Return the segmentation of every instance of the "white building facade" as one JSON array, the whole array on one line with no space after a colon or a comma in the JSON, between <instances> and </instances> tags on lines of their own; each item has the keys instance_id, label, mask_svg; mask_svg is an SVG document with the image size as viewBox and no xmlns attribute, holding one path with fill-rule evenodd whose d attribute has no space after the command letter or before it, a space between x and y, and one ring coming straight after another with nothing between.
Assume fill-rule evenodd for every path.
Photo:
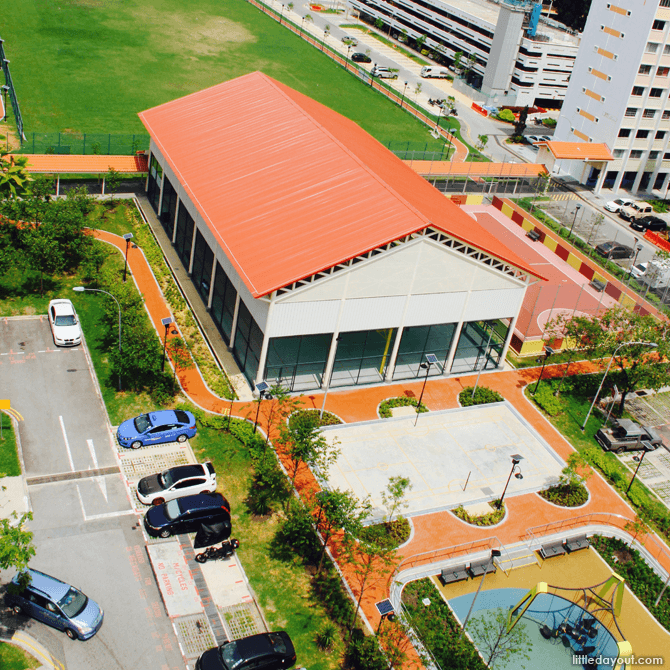
<instances>
[{"instance_id":1,"label":"white building facade","mask_svg":"<svg viewBox=\"0 0 670 670\"><path fill-rule=\"evenodd\" d=\"M603 187L615 189L624 188L637 192L650 192L654 189L667 190L670 174L670 106L668 99L670 88L670 0L617 0L613 2L593 0L583 36L583 47L579 52L554 137L560 141L606 143L612 152L614 159L603 171L593 170L589 182L598 191ZM584 165L572 163L562 167L578 178Z\"/></svg>"},{"instance_id":2,"label":"white building facade","mask_svg":"<svg viewBox=\"0 0 670 670\"><path fill-rule=\"evenodd\" d=\"M517 106L534 105L560 107L568 88L568 84L579 46L579 36L553 20L541 18L536 34L531 38L527 33L529 13L533 3L522 0L446 0L400 0L392 3L385 0L349 0L352 5L368 23L380 18L392 36L400 37L404 30L409 37L416 39L425 34L425 45L452 60L458 52L463 52L463 64L471 54L477 58L472 70L482 78L482 91L491 104Z\"/></svg>"}]
</instances>

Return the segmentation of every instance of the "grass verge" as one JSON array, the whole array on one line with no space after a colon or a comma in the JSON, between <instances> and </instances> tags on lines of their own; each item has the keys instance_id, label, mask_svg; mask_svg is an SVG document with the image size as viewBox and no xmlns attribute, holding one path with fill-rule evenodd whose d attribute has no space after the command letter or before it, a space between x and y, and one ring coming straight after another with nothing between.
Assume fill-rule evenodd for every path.
<instances>
[{"instance_id":1,"label":"grass verge","mask_svg":"<svg viewBox=\"0 0 670 670\"><path fill-rule=\"evenodd\" d=\"M2 427L2 437L0 440L0 478L3 476L17 476L21 475L21 469L18 457L15 434L11 419L6 413L0 411L0 424Z\"/></svg>"},{"instance_id":2,"label":"grass verge","mask_svg":"<svg viewBox=\"0 0 670 670\"><path fill-rule=\"evenodd\" d=\"M0 642L0 667L3 670L28 670L41 667L41 664L33 657L20 648L8 643Z\"/></svg>"}]
</instances>

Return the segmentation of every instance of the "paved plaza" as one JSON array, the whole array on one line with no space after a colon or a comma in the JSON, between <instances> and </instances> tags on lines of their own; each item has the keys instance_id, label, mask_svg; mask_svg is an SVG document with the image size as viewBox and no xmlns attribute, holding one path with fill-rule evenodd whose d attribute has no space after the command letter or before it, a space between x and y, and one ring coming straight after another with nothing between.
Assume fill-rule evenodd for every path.
<instances>
[{"instance_id":1,"label":"paved plaza","mask_svg":"<svg viewBox=\"0 0 670 670\"><path fill-rule=\"evenodd\" d=\"M331 488L353 491L361 500L369 496L374 509L373 520L378 522L386 513L380 497L392 476L408 476L413 487L405 497L409 505L403 512L407 517L500 498L511 470L513 453L524 457L519 466L524 479L511 478L506 497L540 490L556 482L565 464L524 418L507 402L482 406L452 409L421 414L415 427L415 416L403 417L328 427L322 430L329 442L338 441L341 452L336 464L331 467L327 484Z\"/></svg>"}]
</instances>

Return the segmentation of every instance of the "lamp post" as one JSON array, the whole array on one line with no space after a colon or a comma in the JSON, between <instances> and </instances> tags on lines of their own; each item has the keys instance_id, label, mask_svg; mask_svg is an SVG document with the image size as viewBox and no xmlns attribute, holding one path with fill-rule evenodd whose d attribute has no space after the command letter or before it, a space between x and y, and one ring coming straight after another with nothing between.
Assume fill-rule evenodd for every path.
<instances>
[{"instance_id":1,"label":"lamp post","mask_svg":"<svg viewBox=\"0 0 670 670\"><path fill-rule=\"evenodd\" d=\"M134 237L132 233L127 233L122 236L126 240L125 261L124 268L123 281L125 284L127 277L128 253L130 244L130 240Z\"/></svg>"},{"instance_id":2,"label":"lamp post","mask_svg":"<svg viewBox=\"0 0 670 670\"><path fill-rule=\"evenodd\" d=\"M284 4L282 4L281 7L280 17L279 21L280 25L282 24L282 20L284 8Z\"/></svg>"},{"instance_id":3,"label":"lamp post","mask_svg":"<svg viewBox=\"0 0 670 670\"><path fill-rule=\"evenodd\" d=\"M350 42L347 46L347 54L345 62L345 70L348 69L349 58L351 47L352 49L352 45Z\"/></svg>"},{"instance_id":4,"label":"lamp post","mask_svg":"<svg viewBox=\"0 0 670 670\"><path fill-rule=\"evenodd\" d=\"M511 456L513 465L501 497L498 503L498 509L502 508L503 503L506 492L512 475L520 462L524 458L519 454L515 454ZM517 479L522 479L523 477L520 471L515 475Z\"/></svg>"},{"instance_id":5,"label":"lamp post","mask_svg":"<svg viewBox=\"0 0 670 670\"><path fill-rule=\"evenodd\" d=\"M479 594L483 585L486 575L489 571L494 558L501 556L501 551L496 549L491 550L491 554L477 591L474 597L462 627L463 633L465 634L467 625L476 601Z\"/></svg>"},{"instance_id":6,"label":"lamp post","mask_svg":"<svg viewBox=\"0 0 670 670\"><path fill-rule=\"evenodd\" d=\"M627 279L629 286L630 282L633 268L636 264L637 259L639 252L643 249L642 245L638 244L636 244L635 248L636 250L635 255L630 267ZM637 238L636 241L637 243Z\"/></svg>"},{"instance_id":7,"label":"lamp post","mask_svg":"<svg viewBox=\"0 0 670 670\"><path fill-rule=\"evenodd\" d=\"M116 302L118 309L118 348L120 355L122 352L122 337L121 339L122 326L121 319L122 315L120 303L114 295L104 290L88 288L81 286L73 287L73 291L78 292L90 291L91 292L100 292L105 294L112 298ZM119 373L118 384L119 391L122 391L121 376Z\"/></svg>"},{"instance_id":8,"label":"lamp post","mask_svg":"<svg viewBox=\"0 0 670 670\"><path fill-rule=\"evenodd\" d=\"M404 88L401 100L401 105L400 103L401 109L403 108L404 100L405 95L407 86L408 86L408 82L406 80L404 83Z\"/></svg>"},{"instance_id":9,"label":"lamp post","mask_svg":"<svg viewBox=\"0 0 670 670\"><path fill-rule=\"evenodd\" d=\"M575 212L572 224L570 230L569 234L569 238L572 239L572 235L578 213L581 209L583 205L577 204L575 208Z\"/></svg>"},{"instance_id":10,"label":"lamp post","mask_svg":"<svg viewBox=\"0 0 670 670\"><path fill-rule=\"evenodd\" d=\"M164 367L166 358L166 349L167 339L169 327L175 320L171 317L167 317L160 320L164 328L165 326L164 342L162 362L162 371L164 371Z\"/></svg>"},{"instance_id":11,"label":"lamp post","mask_svg":"<svg viewBox=\"0 0 670 670\"><path fill-rule=\"evenodd\" d=\"M635 460L639 460L637 467L626 491L627 496L629 492L645 457L648 452L656 449L648 442L642 441L643 451L641 456L636 456L632 458Z\"/></svg>"},{"instance_id":12,"label":"lamp post","mask_svg":"<svg viewBox=\"0 0 670 670\"><path fill-rule=\"evenodd\" d=\"M269 384L264 380L263 380L256 385L256 389L259 393L258 405L254 425L254 433L256 433L258 424L261 402L264 397L269 397L268 392L270 388Z\"/></svg>"},{"instance_id":13,"label":"lamp post","mask_svg":"<svg viewBox=\"0 0 670 670\"><path fill-rule=\"evenodd\" d=\"M425 354L427 363L421 363L420 368L426 370L426 374L417 406L415 422L414 427L417 423L420 410L421 404L430 370L430 366L433 364L438 364L437 357L433 353L429 354Z\"/></svg>"},{"instance_id":14,"label":"lamp post","mask_svg":"<svg viewBox=\"0 0 670 670\"><path fill-rule=\"evenodd\" d=\"M610 369L612 363L619 349L625 346L637 345L646 346L653 348L657 348L658 344L656 343L639 341L632 341L630 342L625 342L619 345L615 350L609 362L602 380L584 421L581 430L584 431L590 415L604 384L604 382Z\"/></svg>"},{"instance_id":15,"label":"lamp post","mask_svg":"<svg viewBox=\"0 0 670 670\"><path fill-rule=\"evenodd\" d=\"M540 375L533 391L532 390L532 395L535 395L542 379L544 369L547 361L550 355L557 353L554 349L547 345L545 347L545 356L542 365Z\"/></svg>"}]
</instances>

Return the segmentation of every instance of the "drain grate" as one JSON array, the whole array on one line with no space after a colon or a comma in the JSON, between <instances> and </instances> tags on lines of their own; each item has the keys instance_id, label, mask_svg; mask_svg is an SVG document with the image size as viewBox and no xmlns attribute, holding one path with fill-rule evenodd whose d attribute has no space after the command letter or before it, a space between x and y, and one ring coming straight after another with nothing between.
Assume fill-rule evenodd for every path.
<instances>
[{"instance_id":1,"label":"drain grate","mask_svg":"<svg viewBox=\"0 0 670 670\"><path fill-rule=\"evenodd\" d=\"M180 465L186 465L192 462L190 459L188 450L182 449L178 449L173 451L153 453L147 453L135 455L128 455L124 454L121 460L121 468L125 477L130 480L137 479L156 473L161 472L166 469Z\"/></svg>"},{"instance_id":2,"label":"drain grate","mask_svg":"<svg viewBox=\"0 0 670 670\"><path fill-rule=\"evenodd\" d=\"M201 614L177 618L173 621L184 656L188 659L198 658L205 651L217 645L216 641L212 632L206 614Z\"/></svg>"},{"instance_id":3,"label":"drain grate","mask_svg":"<svg viewBox=\"0 0 670 670\"><path fill-rule=\"evenodd\" d=\"M218 607L219 612L223 621L229 639L238 639L266 631L267 629L260 613L254 601L223 607Z\"/></svg>"}]
</instances>

